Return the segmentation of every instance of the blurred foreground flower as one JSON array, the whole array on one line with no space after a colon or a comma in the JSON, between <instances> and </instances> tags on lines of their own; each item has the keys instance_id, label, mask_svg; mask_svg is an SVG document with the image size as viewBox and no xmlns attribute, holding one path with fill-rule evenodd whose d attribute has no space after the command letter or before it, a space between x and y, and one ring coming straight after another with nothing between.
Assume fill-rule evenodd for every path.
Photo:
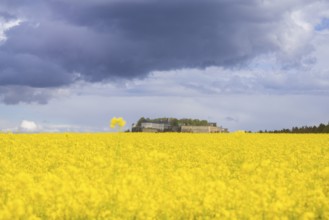
<instances>
[{"instance_id":1,"label":"blurred foreground flower","mask_svg":"<svg viewBox=\"0 0 329 220\"><path fill-rule=\"evenodd\" d=\"M111 128L119 127L121 129L125 126L126 122L122 117L116 118L117 117L113 117L111 120L110 125Z\"/></svg>"}]
</instances>

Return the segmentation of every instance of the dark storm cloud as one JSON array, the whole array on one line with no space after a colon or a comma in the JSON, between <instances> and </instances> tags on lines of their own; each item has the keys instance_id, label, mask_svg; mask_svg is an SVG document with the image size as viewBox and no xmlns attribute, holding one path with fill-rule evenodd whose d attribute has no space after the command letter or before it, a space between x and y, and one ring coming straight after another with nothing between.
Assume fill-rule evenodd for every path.
<instances>
[{"instance_id":1,"label":"dark storm cloud","mask_svg":"<svg viewBox=\"0 0 329 220\"><path fill-rule=\"evenodd\" d=\"M63 70L61 66L46 60L44 60L39 57L32 54L15 54L8 56L8 54L0 52L0 86L9 85L28 85L32 87L52 87L59 86L65 84L70 76L69 74L65 74L65 70Z\"/></svg>"},{"instance_id":2,"label":"dark storm cloud","mask_svg":"<svg viewBox=\"0 0 329 220\"><path fill-rule=\"evenodd\" d=\"M240 2L212 1L161 1L115 2L110 4L84 5L77 9L67 5L57 6L57 10L62 12L62 19L70 20L75 25L81 25L90 28L96 32L109 33L120 40L115 41L115 46L106 44L108 50L112 52L108 54L108 60L104 67L110 72L106 74L128 77L147 73L153 70L167 70L181 68L207 67L212 65L223 66L231 66L236 65L258 54L271 50L275 47L265 35L260 35L269 29L263 27L264 23L271 22L275 19L280 19L279 15L265 11L257 10L257 5L250 0L247 5L244 1Z\"/></svg>"},{"instance_id":3,"label":"dark storm cloud","mask_svg":"<svg viewBox=\"0 0 329 220\"><path fill-rule=\"evenodd\" d=\"M0 101L8 105L13 105L18 104L22 102L26 103L30 103L47 104L48 100L53 96L52 92L48 90L43 90L38 88L34 88L23 86L2 86L4 87L0 87Z\"/></svg>"},{"instance_id":4,"label":"dark storm cloud","mask_svg":"<svg viewBox=\"0 0 329 220\"><path fill-rule=\"evenodd\" d=\"M265 33L275 26L275 21L280 20L281 14L276 11L265 10L253 1L215 1L211 0L199 1L154 1L48 1L28 4L18 1L4 1L1 7L9 10L8 15L21 17L25 20L19 25L6 33L8 39L0 48L0 85L24 85L34 87L53 87L72 83L77 78L75 74L80 73L82 79L90 81L101 81L106 79L143 77L152 71L185 68L203 68L209 66L235 67L256 56L277 49Z\"/></svg>"}]
</instances>

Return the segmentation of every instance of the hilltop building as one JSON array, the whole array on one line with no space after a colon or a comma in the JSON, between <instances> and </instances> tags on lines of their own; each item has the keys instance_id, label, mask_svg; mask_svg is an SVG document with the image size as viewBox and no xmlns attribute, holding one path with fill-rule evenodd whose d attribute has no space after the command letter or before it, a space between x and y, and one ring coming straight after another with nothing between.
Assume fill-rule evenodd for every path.
<instances>
[{"instance_id":1,"label":"hilltop building","mask_svg":"<svg viewBox=\"0 0 329 220\"><path fill-rule=\"evenodd\" d=\"M170 126L168 123L157 123L149 122L145 122L141 124L142 131L145 132L164 132L168 130L169 130Z\"/></svg>"},{"instance_id":2,"label":"hilltop building","mask_svg":"<svg viewBox=\"0 0 329 220\"><path fill-rule=\"evenodd\" d=\"M175 132L196 133L227 133L228 131L226 128L218 127L216 123L210 123L206 122L199 125L192 125L188 123L178 123L174 125L170 123L172 121L170 120L160 120L161 121L159 122L152 122L151 118L149 121L146 119L144 120L146 121L135 124L133 124L132 128L132 132L155 132L153 133L160 132ZM152 121L159 121L156 119Z\"/></svg>"},{"instance_id":3,"label":"hilltop building","mask_svg":"<svg viewBox=\"0 0 329 220\"><path fill-rule=\"evenodd\" d=\"M181 126L181 132L198 133L220 133L221 131L222 130L218 127L214 126Z\"/></svg>"}]
</instances>

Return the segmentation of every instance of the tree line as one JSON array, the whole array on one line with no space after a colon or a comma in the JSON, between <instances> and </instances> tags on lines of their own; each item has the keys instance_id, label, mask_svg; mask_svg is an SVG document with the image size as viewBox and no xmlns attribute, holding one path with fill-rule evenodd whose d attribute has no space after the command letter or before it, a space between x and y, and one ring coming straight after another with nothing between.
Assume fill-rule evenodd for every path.
<instances>
[{"instance_id":1,"label":"tree line","mask_svg":"<svg viewBox=\"0 0 329 220\"><path fill-rule=\"evenodd\" d=\"M192 126L206 126L210 123L206 120L193 119L185 118L181 119L173 118L167 118L165 117L161 118L157 118L153 119L141 117L138 121L137 120L136 126L141 126L141 124L146 122L159 123L168 123L169 125L174 127L175 126L187 125Z\"/></svg>"},{"instance_id":2,"label":"tree line","mask_svg":"<svg viewBox=\"0 0 329 220\"><path fill-rule=\"evenodd\" d=\"M259 133L329 133L329 123L326 125L322 123L317 126L310 126L294 127L290 128L292 129L287 129L275 130L269 131L265 130L265 131L260 130Z\"/></svg>"}]
</instances>

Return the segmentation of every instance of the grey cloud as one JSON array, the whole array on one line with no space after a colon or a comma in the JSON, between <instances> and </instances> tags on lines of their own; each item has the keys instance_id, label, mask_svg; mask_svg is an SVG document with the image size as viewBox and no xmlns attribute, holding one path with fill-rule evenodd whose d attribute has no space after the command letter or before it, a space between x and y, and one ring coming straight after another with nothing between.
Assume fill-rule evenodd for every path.
<instances>
[{"instance_id":1,"label":"grey cloud","mask_svg":"<svg viewBox=\"0 0 329 220\"><path fill-rule=\"evenodd\" d=\"M278 7L268 8L258 1L254 0L217 1L211 0L197 1L175 0L107 1L103 0L95 1L37 1L27 4L23 1L14 1L4 0L0 5L0 9L9 10L8 15L25 18L25 22L7 32L7 41L0 46L0 85L18 85L38 88L57 87L74 83L77 79L76 74L80 74L80 79L92 82L121 79L143 78L153 71L162 71L185 68L205 68L209 66L221 66L227 68L240 67L250 60L260 55L279 50L279 46L273 40L273 36L278 32L285 13L298 4L286 4L283 8Z\"/></svg>"},{"instance_id":2,"label":"grey cloud","mask_svg":"<svg viewBox=\"0 0 329 220\"><path fill-rule=\"evenodd\" d=\"M112 93L117 94L122 93L127 95L131 91L137 95L158 95L177 96L177 95L194 97L197 96L207 96L225 94L277 94L296 94L329 95L329 71L305 71L292 70L288 71L272 70L267 70L253 68L252 70L232 70L215 67L211 67L203 70L193 70L189 69L163 72L155 72L145 80L134 83L130 83L124 88L108 88ZM270 62L266 65L272 65Z\"/></svg>"},{"instance_id":3,"label":"grey cloud","mask_svg":"<svg viewBox=\"0 0 329 220\"><path fill-rule=\"evenodd\" d=\"M0 10L0 18L3 18L5 20L17 19L17 17L5 11Z\"/></svg>"},{"instance_id":4,"label":"grey cloud","mask_svg":"<svg viewBox=\"0 0 329 220\"><path fill-rule=\"evenodd\" d=\"M19 54L9 55L6 53L0 52L0 85L23 85L21 86L29 85L29 86L42 88L43 87L52 87L62 85L66 83L71 75L65 74L65 70L63 70L61 66L59 66L55 63L50 62L32 54Z\"/></svg>"},{"instance_id":5,"label":"grey cloud","mask_svg":"<svg viewBox=\"0 0 329 220\"><path fill-rule=\"evenodd\" d=\"M28 20L32 16L31 22L40 22L40 26L35 27L28 21L8 33L8 40L1 50L7 52L7 56L26 54L37 57L46 64L54 63L62 69L59 75L79 72L89 81L99 81L113 77L131 78L145 75L151 71L158 70L167 70L187 67L194 68L201 68L213 65L224 66L237 65L259 54L274 50L276 46L272 43L265 33L273 29L273 23L280 20L280 12L264 10L254 1L236 1L232 2L207 0L205 1L124 1L96 2L88 1L84 3L80 3L49 1L45 3L51 14L46 16L42 11L38 14L35 10L46 7L33 5L23 7L26 11ZM35 86L27 80L26 85ZM69 76L65 82L70 83ZM32 15L34 11L37 15ZM46 87L49 82L45 82Z\"/></svg>"},{"instance_id":6,"label":"grey cloud","mask_svg":"<svg viewBox=\"0 0 329 220\"><path fill-rule=\"evenodd\" d=\"M53 98L53 94L54 95L52 91L47 89L43 89L33 88L25 86L0 86L0 101L8 105L13 105L18 104L23 102L26 103L30 103L47 104L49 99Z\"/></svg>"}]
</instances>

